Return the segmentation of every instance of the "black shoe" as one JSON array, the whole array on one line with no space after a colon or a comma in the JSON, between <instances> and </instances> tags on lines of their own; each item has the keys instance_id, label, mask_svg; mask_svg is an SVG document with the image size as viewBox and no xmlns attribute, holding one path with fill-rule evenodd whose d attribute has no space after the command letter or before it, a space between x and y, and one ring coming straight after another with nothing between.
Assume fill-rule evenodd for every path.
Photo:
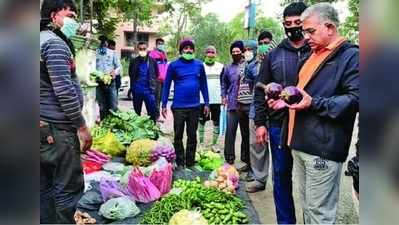
<instances>
[{"instance_id":1,"label":"black shoe","mask_svg":"<svg viewBox=\"0 0 399 225\"><path fill-rule=\"evenodd\" d=\"M245 178L244 178L246 182L251 182L255 180L254 176L252 176L254 175L250 173L250 172L248 172Z\"/></svg>"},{"instance_id":2,"label":"black shoe","mask_svg":"<svg viewBox=\"0 0 399 225\"><path fill-rule=\"evenodd\" d=\"M253 193L265 190L265 185L260 183L261 182L256 181L252 181L252 182L247 183L246 188L246 192L251 193Z\"/></svg>"}]
</instances>

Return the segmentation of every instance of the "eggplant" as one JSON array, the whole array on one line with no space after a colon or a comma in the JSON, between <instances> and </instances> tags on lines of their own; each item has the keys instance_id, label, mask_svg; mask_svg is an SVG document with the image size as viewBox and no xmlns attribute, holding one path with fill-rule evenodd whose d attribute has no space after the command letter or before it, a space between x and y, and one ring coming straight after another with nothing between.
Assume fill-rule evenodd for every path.
<instances>
[{"instance_id":1,"label":"eggplant","mask_svg":"<svg viewBox=\"0 0 399 225\"><path fill-rule=\"evenodd\" d=\"M286 103L290 105L292 104L299 103L302 99L303 97L299 90L294 86L288 86L283 89L280 95L280 98L286 102Z\"/></svg>"},{"instance_id":2,"label":"eggplant","mask_svg":"<svg viewBox=\"0 0 399 225\"><path fill-rule=\"evenodd\" d=\"M273 82L270 83L266 85L262 84L264 83L258 82L256 83L256 87L261 88L263 89L268 99L278 100L280 97L281 91L283 90L283 86L277 83Z\"/></svg>"}]
</instances>

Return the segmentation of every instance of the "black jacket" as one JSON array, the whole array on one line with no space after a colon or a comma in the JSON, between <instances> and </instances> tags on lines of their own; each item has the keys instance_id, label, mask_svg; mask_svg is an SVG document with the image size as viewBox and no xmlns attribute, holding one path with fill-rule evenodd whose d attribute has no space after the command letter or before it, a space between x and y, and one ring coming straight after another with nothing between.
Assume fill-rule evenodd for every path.
<instances>
[{"instance_id":1,"label":"black jacket","mask_svg":"<svg viewBox=\"0 0 399 225\"><path fill-rule=\"evenodd\" d=\"M279 83L285 87L288 86L295 85L297 81L299 65L300 60L306 58L310 51L308 44L300 48L294 48L286 38L281 43L268 54L262 62L257 81L266 84L273 82ZM254 92L254 100L256 113L255 120L256 126L262 126L267 125L268 127L273 126L281 126L284 119L288 114L286 109L275 111L268 109L265 105L265 94L263 90L264 89L256 88Z\"/></svg>"},{"instance_id":2,"label":"black jacket","mask_svg":"<svg viewBox=\"0 0 399 225\"><path fill-rule=\"evenodd\" d=\"M344 162L347 158L351 141L353 128L356 115L359 109L359 94L360 90L359 67L359 51L358 46L345 42L329 57L325 61L318 69L305 87L305 91L312 97L311 107L305 111L296 111L295 124L291 141L290 148L337 162ZM287 118L284 123L282 134L282 141L286 144L288 129L288 122ZM305 62L304 60L301 65Z\"/></svg>"},{"instance_id":3,"label":"black jacket","mask_svg":"<svg viewBox=\"0 0 399 225\"><path fill-rule=\"evenodd\" d=\"M158 67L156 61L150 57L147 56L144 60L148 63L150 82L149 80L151 90L155 93L156 93L157 81L158 71ZM139 66L142 61L143 63L143 58L139 57L135 57L130 60L129 68L130 86L133 92L134 87L134 83L138 80L139 76Z\"/></svg>"}]
</instances>

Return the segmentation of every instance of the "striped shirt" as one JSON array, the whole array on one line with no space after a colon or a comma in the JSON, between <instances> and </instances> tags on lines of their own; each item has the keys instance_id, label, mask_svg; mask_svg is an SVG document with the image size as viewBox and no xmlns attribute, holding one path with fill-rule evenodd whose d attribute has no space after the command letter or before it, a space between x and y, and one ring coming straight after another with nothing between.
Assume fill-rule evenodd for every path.
<instances>
[{"instance_id":1,"label":"striped shirt","mask_svg":"<svg viewBox=\"0 0 399 225\"><path fill-rule=\"evenodd\" d=\"M40 99L40 119L47 122L53 123L70 124L74 127L77 128L85 124L85 122L82 114L83 98L79 82L75 73L75 64L70 50L66 43L52 31L40 31Z\"/></svg>"}]
</instances>

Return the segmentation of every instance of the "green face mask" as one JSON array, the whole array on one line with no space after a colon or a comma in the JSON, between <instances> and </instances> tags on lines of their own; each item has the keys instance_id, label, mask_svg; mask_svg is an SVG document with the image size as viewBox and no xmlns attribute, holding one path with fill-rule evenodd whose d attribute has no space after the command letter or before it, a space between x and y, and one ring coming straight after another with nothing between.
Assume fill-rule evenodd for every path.
<instances>
[{"instance_id":1,"label":"green face mask","mask_svg":"<svg viewBox=\"0 0 399 225\"><path fill-rule=\"evenodd\" d=\"M182 58L189 61L194 59L195 58L194 54L183 53L181 56L182 56Z\"/></svg>"},{"instance_id":2,"label":"green face mask","mask_svg":"<svg viewBox=\"0 0 399 225\"><path fill-rule=\"evenodd\" d=\"M270 48L270 45L268 44L263 44L259 46L258 49L259 54L264 55L262 54L266 54L269 50Z\"/></svg>"},{"instance_id":3,"label":"green face mask","mask_svg":"<svg viewBox=\"0 0 399 225\"><path fill-rule=\"evenodd\" d=\"M72 36L76 35L76 32L79 27L79 24L73 19L68 17L64 17L63 23L64 21L64 23L61 29L61 30L66 37L69 38Z\"/></svg>"},{"instance_id":4,"label":"green face mask","mask_svg":"<svg viewBox=\"0 0 399 225\"><path fill-rule=\"evenodd\" d=\"M211 65L215 63L216 59L215 57L209 58L211 57L205 57L204 61L207 65Z\"/></svg>"}]
</instances>

